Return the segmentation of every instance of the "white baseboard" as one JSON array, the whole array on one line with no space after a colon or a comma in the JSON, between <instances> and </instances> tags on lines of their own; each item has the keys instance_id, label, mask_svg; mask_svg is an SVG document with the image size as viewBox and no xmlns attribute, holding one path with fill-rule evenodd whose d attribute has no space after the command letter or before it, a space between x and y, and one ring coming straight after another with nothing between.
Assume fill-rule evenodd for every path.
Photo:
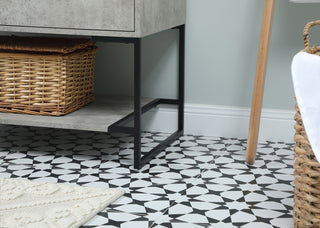
<instances>
[{"instance_id":1,"label":"white baseboard","mask_svg":"<svg viewBox=\"0 0 320 228\"><path fill-rule=\"evenodd\" d=\"M226 137L247 138L250 114L250 108L245 108L218 106L191 104L185 104L185 134ZM294 128L293 130L294 122L294 111L286 110L263 109L260 128L259 140L267 140L276 141L293 142ZM145 116L144 123L145 121L144 127L149 130L163 132L171 132L176 130L175 126L177 126L177 110L169 106L160 106Z\"/></svg>"}]
</instances>

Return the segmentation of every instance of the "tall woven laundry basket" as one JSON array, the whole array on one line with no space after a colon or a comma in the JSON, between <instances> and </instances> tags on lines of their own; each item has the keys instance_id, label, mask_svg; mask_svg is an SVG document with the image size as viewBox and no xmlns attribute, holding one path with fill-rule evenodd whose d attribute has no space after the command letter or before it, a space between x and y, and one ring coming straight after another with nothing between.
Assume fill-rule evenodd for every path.
<instances>
[{"instance_id":1,"label":"tall woven laundry basket","mask_svg":"<svg viewBox=\"0 0 320 228\"><path fill-rule=\"evenodd\" d=\"M316 159L307 136L306 133L298 105L295 106L296 111L295 118L296 123L294 127L296 131L294 138L295 142L294 150L295 154L294 173L295 179L294 183L295 187L294 192L294 206L293 211L294 227L299 228L311 228L320 227L320 164ZM320 20L318 20L307 24L304 30L304 38L305 48L303 51L311 54L320 55L320 47L315 47L317 46L310 47L309 38L309 31L312 26L320 25Z\"/></svg>"}]
</instances>

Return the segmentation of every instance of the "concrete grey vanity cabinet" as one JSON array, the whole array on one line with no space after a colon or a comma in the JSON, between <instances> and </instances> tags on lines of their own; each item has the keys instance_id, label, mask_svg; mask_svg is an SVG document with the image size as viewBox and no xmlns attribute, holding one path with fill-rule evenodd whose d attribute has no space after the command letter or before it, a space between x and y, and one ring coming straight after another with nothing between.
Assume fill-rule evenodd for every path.
<instances>
[{"instance_id":1,"label":"concrete grey vanity cabinet","mask_svg":"<svg viewBox=\"0 0 320 228\"><path fill-rule=\"evenodd\" d=\"M62 34L74 35L99 36L136 37L143 37L166 29L185 24L186 16L186 0L0 0L0 30L3 31L37 33Z\"/></svg>"},{"instance_id":2,"label":"concrete grey vanity cabinet","mask_svg":"<svg viewBox=\"0 0 320 228\"><path fill-rule=\"evenodd\" d=\"M184 124L184 116L185 40L186 6L186 0L0 0L0 31L16 33L35 33L59 35L74 35L91 37L94 41L105 42L115 42L134 45L134 69L134 91L133 98L113 97L96 97L94 102L72 113L62 117L36 116L22 114L0 113L0 124L7 124L31 126L86 130L107 132L119 132L134 135L134 168L139 169L147 163L154 157L183 134ZM143 37L174 28L179 31L179 50L178 97L171 99L145 99L141 97L141 45ZM161 104L170 104L178 107L178 119L177 130L160 143L143 157L141 153L142 114ZM177 76L173 75L173 81ZM128 126L131 121L133 125Z\"/></svg>"}]
</instances>

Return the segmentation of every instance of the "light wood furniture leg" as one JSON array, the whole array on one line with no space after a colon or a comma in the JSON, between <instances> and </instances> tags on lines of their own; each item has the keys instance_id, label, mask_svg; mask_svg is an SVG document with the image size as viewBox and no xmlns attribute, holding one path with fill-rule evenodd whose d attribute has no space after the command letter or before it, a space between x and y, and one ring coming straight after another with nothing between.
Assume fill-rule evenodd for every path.
<instances>
[{"instance_id":1,"label":"light wood furniture leg","mask_svg":"<svg viewBox=\"0 0 320 228\"><path fill-rule=\"evenodd\" d=\"M268 58L269 49L272 30L273 19L276 0L265 0L265 3L260 42L256 72L254 88L251 110L251 114L249 128L248 139L247 144L246 159L247 163L252 164L255 162L258 139L260 122L263 97L265 80Z\"/></svg>"}]
</instances>

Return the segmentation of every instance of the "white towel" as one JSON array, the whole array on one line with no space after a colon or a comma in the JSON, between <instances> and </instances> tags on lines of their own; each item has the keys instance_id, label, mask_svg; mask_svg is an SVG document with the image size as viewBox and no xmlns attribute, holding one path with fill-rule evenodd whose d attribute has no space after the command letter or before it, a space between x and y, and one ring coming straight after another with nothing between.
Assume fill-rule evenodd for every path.
<instances>
[{"instance_id":1,"label":"white towel","mask_svg":"<svg viewBox=\"0 0 320 228\"><path fill-rule=\"evenodd\" d=\"M320 56L309 54L304 52L300 52L293 58L292 67L292 75L295 93L297 101L305 128L307 135L314 153L318 161L320 161Z\"/></svg>"}]
</instances>

